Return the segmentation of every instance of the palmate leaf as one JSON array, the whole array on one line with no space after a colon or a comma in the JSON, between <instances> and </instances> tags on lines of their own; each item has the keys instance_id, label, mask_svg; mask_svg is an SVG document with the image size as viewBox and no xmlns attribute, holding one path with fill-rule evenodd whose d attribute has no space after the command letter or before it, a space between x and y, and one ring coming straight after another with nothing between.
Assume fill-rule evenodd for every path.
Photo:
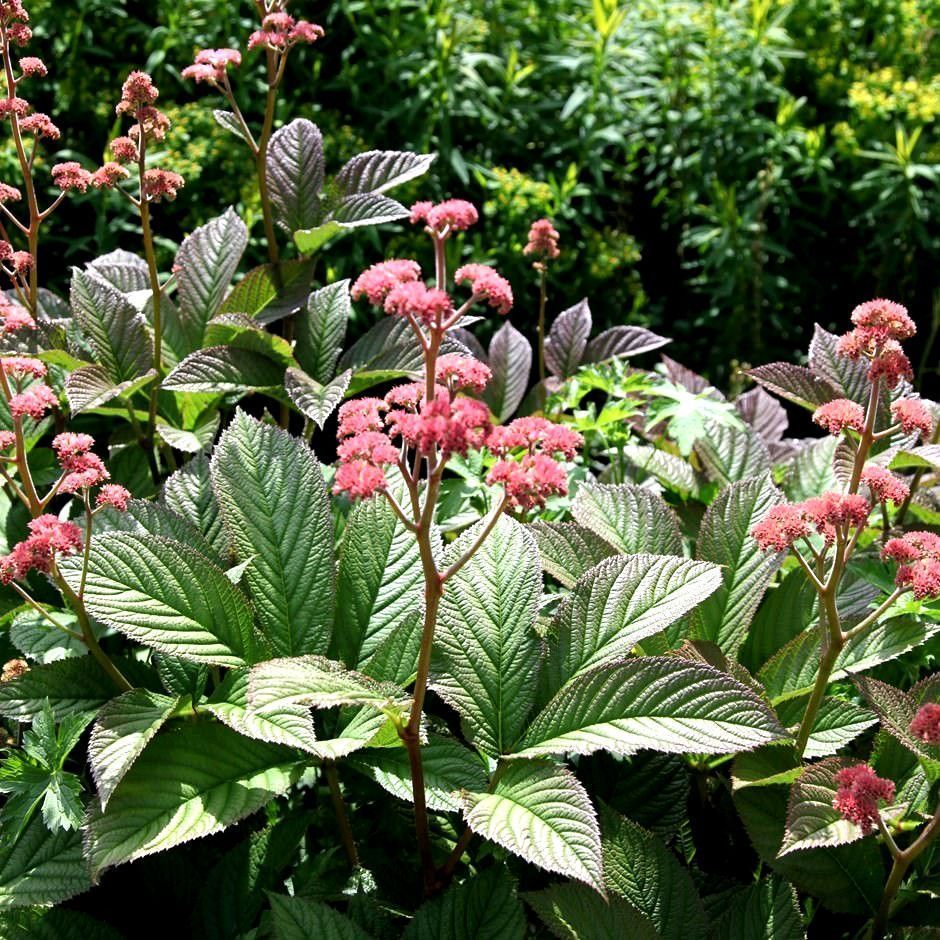
<instances>
[{"instance_id":1,"label":"palmate leaf","mask_svg":"<svg viewBox=\"0 0 940 940\"><path fill-rule=\"evenodd\" d=\"M640 641L665 629L714 592L721 585L721 570L715 565L668 556L650 555L615 556L591 569L577 582L573 591L560 604L553 620L540 682L539 699L543 704L568 682L595 666L622 659Z\"/></svg>"},{"instance_id":2,"label":"palmate leaf","mask_svg":"<svg viewBox=\"0 0 940 940\"><path fill-rule=\"evenodd\" d=\"M858 825L844 818L832 805L837 791L836 776L840 770L853 765L855 761L838 758L829 758L806 767L792 786L783 841L778 854L783 856L791 852L824 846L835 846L850 843L862 838L864 833Z\"/></svg>"},{"instance_id":3,"label":"palmate leaf","mask_svg":"<svg viewBox=\"0 0 940 940\"><path fill-rule=\"evenodd\" d=\"M327 384L334 376L345 337L347 324L351 310L348 279L332 283L310 294L305 310L296 320L296 339L295 355L298 362L307 374L320 384Z\"/></svg>"},{"instance_id":4,"label":"palmate leaf","mask_svg":"<svg viewBox=\"0 0 940 940\"><path fill-rule=\"evenodd\" d=\"M417 541L399 520L385 498L378 497L360 502L352 511L344 533L338 568L337 591L337 624L333 642L336 656L353 668L367 669L371 659L394 631L412 618L423 603L424 584Z\"/></svg>"},{"instance_id":5,"label":"palmate leaf","mask_svg":"<svg viewBox=\"0 0 940 940\"><path fill-rule=\"evenodd\" d=\"M572 514L578 523L597 534L617 551L626 554L646 553L664 555L682 555L682 542L676 515L657 494L643 487L628 483L616 485L600 484L580 487L572 506Z\"/></svg>"},{"instance_id":6,"label":"palmate leaf","mask_svg":"<svg viewBox=\"0 0 940 940\"><path fill-rule=\"evenodd\" d=\"M300 369L288 368L284 375L284 384L287 395L300 412L322 430L326 422L342 401L352 377L351 371L347 370L325 385L319 384Z\"/></svg>"},{"instance_id":7,"label":"palmate leaf","mask_svg":"<svg viewBox=\"0 0 940 940\"><path fill-rule=\"evenodd\" d=\"M84 605L93 617L152 648L197 662L236 667L256 660L260 646L254 634L252 613L246 600L219 568L193 549L166 538L114 532L93 537L88 555L88 570L84 590ZM78 591L82 578L81 558L73 557L60 561L60 570L72 589Z\"/></svg>"},{"instance_id":8,"label":"palmate leaf","mask_svg":"<svg viewBox=\"0 0 940 940\"><path fill-rule=\"evenodd\" d=\"M755 940L804 940L805 934L796 894L792 886L780 877L772 876L746 888L733 896L714 922L710 937L714 940L740 940L745 937Z\"/></svg>"},{"instance_id":9,"label":"palmate leaf","mask_svg":"<svg viewBox=\"0 0 940 940\"><path fill-rule=\"evenodd\" d=\"M541 573L537 548L524 527L503 515L467 564L448 582L440 608L432 662L432 688L459 712L466 724L470 738L480 750L492 756L506 752L522 732L529 709L534 701L536 676L533 664L537 661L538 639L534 629L541 593ZM483 521L455 541L446 559L452 563L471 546Z\"/></svg>"},{"instance_id":10,"label":"palmate leaf","mask_svg":"<svg viewBox=\"0 0 940 940\"><path fill-rule=\"evenodd\" d=\"M307 119L295 119L275 132L271 138L267 155L267 169L271 200L276 221L288 233L313 227L319 222L322 214L319 195L324 181L324 164L322 136L318 127Z\"/></svg>"},{"instance_id":11,"label":"palmate leaf","mask_svg":"<svg viewBox=\"0 0 940 940\"><path fill-rule=\"evenodd\" d=\"M460 791L485 791L488 781L486 768L480 758L455 739L430 733L427 744L422 747L422 757L426 802L430 809L443 812L460 812ZM411 802L413 797L410 762L406 750L402 747L372 749L352 759L353 766L370 776L388 792L400 799Z\"/></svg>"},{"instance_id":12,"label":"palmate leaf","mask_svg":"<svg viewBox=\"0 0 940 940\"><path fill-rule=\"evenodd\" d=\"M539 867L586 883L599 892L604 893L600 834L594 809L584 788L569 770L545 761L519 761L508 764L500 774L491 792L467 792L462 799L466 821L471 830Z\"/></svg>"},{"instance_id":13,"label":"palmate leaf","mask_svg":"<svg viewBox=\"0 0 940 940\"><path fill-rule=\"evenodd\" d=\"M0 846L0 911L27 906L56 904L87 890L91 884L82 856L82 838L78 830L63 830L51 834L37 813L31 820L17 839L5 838Z\"/></svg>"},{"instance_id":14,"label":"palmate leaf","mask_svg":"<svg viewBox=\"0 0 940 940\"><path fill-rule=\"evenodd\" d=\"M731 485L721 491L709 507L701 523L695 557L722 566L723 584L694 610L692 617L692 636L713 642L729 655L735 655L746 638L751 621L775 572L782 562L781 556L761 552L750 531L782 497L772 482L769 473Z\"/></svg>"},{"instance_id":15,"label":"palmate leaf","mask_svg":"<svg viewBox=\"0 0 940 940\"><path fill-rule=\"evenodd\" d=\"M259 809L273 797L287 790L301 770L295 752L285 748L254 741L214 722L185 722L158 735L145 749L112 794L105 812L92 804L85 827L85 855L93 880L97 880L103 870L222 830Z\"/></svg>"},{"instance_id":16,"label":"palmate leaf","mask_svg":"<svg viewBox=\"0 0 940 940\"><path fill-rule=\"evenodd\" d=\"M550 930L552 935L563 940L611 940L615 938L629 938L633 940L661 940L662 936L650 921L623 899L616 895L604 898L583 885L569 882L554 885L542 891L526 893L524 898Z\"/></svg>"},{"instance_id":17,"label":"palmate leaf","mask_svg":"<svg viewBox=\"0 0 940 940\"><path fill-rule=\"evenodd\" d=\"M211 462L213 484L229 538L240 560L254 559L244 576L263 636L277 655L292 655L326 652L332 629L335 585L332 526L328 497L319 464L308 446L276 427L263 424L240 410L220 439Z\"/></svg>"},{"instance_id":18,"label":"palmate leaf","mask_svg":"<svg viewBox=\"0 0 940 940\"><path fill-rule=\"evenodd\" d=\"M310 940L314 938L321 940L371 940L370 935L364 931L352 920L322 902L298 897L291 897L272 894L268 896L271 904L273 935L276 940Z\"/></svg>"},{"instance_id":19,"label":"palmate leaf","mask_svg":"<svg viewBox=\"0 0 940 940\"><path fill-rule=\"evenodd\" d=\"M402 936L402 940L496 940L522 940L526 935L525 911L515 894L515 887L505 866L498 865L482 871L460 884L453 884L439 897L427 902L418 910Z\"/></svg>"},{"instance_id":20,"label":"palmate leaf","mask_svg":"<svg viewBox=\"0 0 940 940\"><path fill-rule=\"evenodd\" d=\"M615 554L615 549L597 534L577 523L551 522L536 520L528 526L536 541L543 570L558 581L565 587L570 588L591 568Z\"/></svg>"},{"instance_id":21,"label":"palmate leaf","mask_svg":"<svg viewBox=\"0 0 940 940\"><path fill-rule=\"evenodd\" d=\"M605 882L609 890L625 899L651 922L662 937L689 940L703 940L707 935L707 918L689 871L681 865L673 852L655 835L631 820L607 811L601 818Z\"/></svg>"},{"instance_id":22,"label":"palmate leaf","mask_svg":"<svg viewBox=\"0 0 940 940\"><path fill-rule=\"evenodd\" d=\"M249 230L231 207L225 213L193 231L183 242L176 256L178 291L178 326L183 348L176 350L181 356L201 348L207 324L218 311L247 244Z\"/></svg>"},{"instance_id":23,"label":"palmate leaf","mask_svg":"<svg viewBox=\"0 0 940 940\"><path fill-rule=\"evenodd\" d=\"M493 376L484 393L484 399L498 421L504 422L515 412L526 393L532 359L532 349L528 340L507 321L495 334L490 344L488 360Z\"/></svg>"},{"instance_id":24,"label":"palmate leaf","mask_svg":"<svg viewBox=\"0 0 940 940\"><path fill-rule=\"evenodd\" d=\"M226 558L230 551L214 491L212 487L209 460L205 455L197 455L169 477L164 485L161 501L169 509L195 526L203 535L220 557Z\"/></svg>"},{"instance_id":25,"label":"palmate leaf","mask_svg":"<svg viewBox=\"0 0 940 940\"><path fill-rule=\"evenodd\" d=\"M115 788L140 754L180 704L181 698L160 695L141 688L125 693L107 703L99 714L92 731L88 750L89 760L103 810Z\"/></svg>"},{"instance_id":26,"label":"palmate leaf","mask_svg":"<svg viewBox=\"0 0 940 940\"><path fill-rule=\"evenodd\" d=\"M546 365L558 377L567 378L575 374L580 364L592 329L592 318L587 297L575 305L561 312L555 319L546 338L544 352Z\"/></svg>"},{"instance_id":27,"label":"palmate leaf","mask_svg":"<svg viewBox=\"0 0 940 940\"><path fill-rule=\"evenodd\" d=\"M708 666L684 661L674 657L646 657L607 663L579 674L577 680L564 686L532 720L520 744L518 755L532 757L571 753L586 755L601 750L628 756L643 748L670 753L733 753L754 748L785 737L785 732L772 712L754 692L730 676Z\"/></svg>"}]
</instances>

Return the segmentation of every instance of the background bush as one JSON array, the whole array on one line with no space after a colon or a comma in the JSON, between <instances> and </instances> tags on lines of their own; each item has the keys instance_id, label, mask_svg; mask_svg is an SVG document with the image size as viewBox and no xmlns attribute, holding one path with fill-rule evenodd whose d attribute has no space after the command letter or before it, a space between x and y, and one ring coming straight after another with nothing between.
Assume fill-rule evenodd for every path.
<instances>
[{"instance_id":1,"label":"background bush","mask_svg":"<svg viewBox=\"0 0 940 940\"><path fill-rule=\"evenodd\" d=\"M589 295L598 326L637 321L677 338L675 355L692 359L720 380L734 373L727 349L749 363L790 357L804 348L814 320L832 326L860 299L885 293L906 302L922 329L920 372L936 367L931 349L936 259L940 243L937 120L940 109L940 44L931 41L940 22L938 0L738 0L637 0L619 5L613 0L341 0L328 4L296 2L297 12L324 24L328 35L313 55L294 58L282 115L313 118L325 132L330 166L367 147L434 151L440 155L432 174L412 187L424 198L457 194L483 205L485 218L465 250L490 257L515 283L522 324L537 302L530 269L520 254L530 220L545 213L556 219L566 248L553 291L556 310ZM97 164L114 119L112 104L121 77L136 66L153 72L175 126L163 161L188 179L183 197L162 209L161 231L180 237L225 204L236 203L249 221L259 221L248 163L212 119L207 100L178 77L199 47L237 45L250 26L250 5L236 0L35 0L36 51L54 66L37 103L61 123L73 157ZM45 271L63 288L70 265L122 244L137 249L116 194L114 206L100 216L81 199L72 200L56 218ZM335 244L328 254L331 276L350 276L379 257L379 238L395 253L412 253L417 232L386 229ZM0 162L8 172L13 156L7 141ZM261 92L243 105L250 113L261 106Z\"/></svg>"}]
</instances>

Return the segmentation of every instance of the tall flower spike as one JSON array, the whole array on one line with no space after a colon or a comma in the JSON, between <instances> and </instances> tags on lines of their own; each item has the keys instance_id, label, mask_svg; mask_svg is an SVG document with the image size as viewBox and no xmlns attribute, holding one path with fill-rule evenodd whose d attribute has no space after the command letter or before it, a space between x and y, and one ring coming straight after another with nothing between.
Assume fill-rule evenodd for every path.
<instances>
[{"instance_id":1,"label":"tall flower spike","mask_svg":"<svg viewBox=\"0 0 940 940\"><path fill-rule=\"evenodd\" d=\"M522 252L527 256L534 256L536 265L543 264L547 261L556 259L560 253L558 245L559 239L559 234L549 219L543 218L532 223L528 235L528 242Z\"/></svg>"}]
</instances>

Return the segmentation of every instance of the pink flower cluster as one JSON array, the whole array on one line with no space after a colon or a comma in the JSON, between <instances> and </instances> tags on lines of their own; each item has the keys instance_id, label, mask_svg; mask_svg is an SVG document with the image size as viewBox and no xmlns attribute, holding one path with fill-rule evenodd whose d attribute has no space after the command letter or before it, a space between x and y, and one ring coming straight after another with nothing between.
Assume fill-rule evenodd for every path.
<instances>
[{"instance_id":1,"label":"pink flower cluster","mask_svg":"<svg viewBox=\"0 0 940 940\"><path fill-rule=\"evenodd\" d=\"M916 333L916 326L904 306L885 299L876 299L857 306L851 316L854 329L840 337L837 347L838 355L855 360L863 358L870 360L868 379L873 382L883 378L888 388L894 388L901 379L912 379L912 371L909 360L899 344Z\"/></svg>"},{"instance_id":2,"label":"pink flower cluster","mask_svg":"<svg viewBox=\"0 0 940 940\"><path fill-rule=\"evenodd\" d=\"M42 361L31 357L17 356L1 358L0 365L6 375L17 379L28 377L41 380L47 373L47 367Z\"/></svg>"},{"instance_id":3,"label":"pink flower cluster","mask_svg":"<svg viewBox=\"0 0 940 940\"><path fill-rule=\"evenodd\" d=\"M421 281L409 281L393 287L385 297L384 306L385 313L406 318L411 318L432 328L441 329L454 310L450 296L446 291L435 288L429 288Z\"/></svg>"},{"instance_id":4,"label":"pink flower cluster","mask_svg":"<svg viewBox=\"0 0 940 940\"><path fill-rule=\"evenodd\" d=\"M514 302L512 290L508 281L497 273L492 267L482 264L467 264L457 269L454 279L457 284L469 283L473 295L472 300L484 300L500 314L506 315L512 307Z\"/></svg>"},{"instance_id":5,"label":"pink flower cluster","mask_svg":"<svg viewBox=\"0 0 940 940\"><path fill-rule=\"evenodd\" d=\"M437 448L445 460L454 454L466 455L469 451L482 448L486 443L491 427L489 411L483 403L471 398L454 397L445 389L438 389L435 397L431 402L425 401L416 412L392 409L386 417L390 438L400 437L408 445L424 456Z\"/></svg>"},{"instance_id":6,"label":"pink flower cluster","mask_svg":"<svg viewBox=\"0 0 940 940\"><path fill-rule=\"evenodd\" d=\"M92 174L92 185L98 189L111 189L123 180L128 178L130 174L126 168L117 162L109 161Z\"/></svg>"},{"instance_id":7,"label":"pink flower cluster","mask_svg":"<svg viewBox=\"0 0 940 940\"><path fill-rule=\"evenodd\" d=\"M63 192L74 192L85 193L93 181L92 174L75 161L70 161L54 165L51 172L54 184Z\"/></svg>"},{"instance_id":8,"label":"pink flower cluster","mask_svg":"<svg viewBox=\"0 0 940 940\"><path fill-rule=\"evenodd\" d=\"M8 584L15 579L22 580L33 570L44 572L50 572L55 553L66 555L79 551L83 544L83 532L75 523L61 521L54 515L46 514L33 519L29 524L29 536L23 541L17 544L9 554L0 559L0 583Z\"/></svg>"},{"instance_id":9,"label":"pink flower cluster","mask_svg":"<svg viewBox=\"0 0 940 940\"><path fill-rule=\"evenodd\" d=\"M185 184L183 177L174 172L161 169L147 169L143 176L143 195L148 201L159 202L163 200L174 201L179 191Z\"/></svg>"},{"instance_id":10,"label":"pink flower cluster","mask_svg":"<svg viewBox=\"0 0 940 940\"><path fill-rule=\"evenodd\" d=\"M545 261L557 259L560 253L558 245L559 239L559 234L552 224L550 220L543 218L532 223L528 235L528 242L523 250L525 256L536 256L536 266L543 265Z\"/></svg>"},{"instance_id":11,"label":"pink flower cluster","mask_svg":"<svg viewBox=\"0 0 940 940\"><path fill-rule=\"evenodd\" d=\"M126 512L131 495L129 491L121 485L108 483L103 485L98 492L96 499L96 506L100 508L103 507L110 507L120 512Z\"/></svg>"},{"instance_id":12,"label":"pink flower cluster","mask_svg":"<svg viewBox=\"0 0 940 940\"><path fill-rule=\"evenodd\" d=\"M220 49L206 49L198 51L193 64L183 69L181 74L184 79L193 79L196 83L205 82L217 85L224 83L229 66L240 67L242 60L241 53L235 49L224 48Z\"/></svg>"},{"instance_id":13,"label":"pink flower cluster","mask_svg":"<svg viewBox=\"0 0 940 940\"><path fill-rule=\"evenodd\" d=\"M911 531L900 537L891 539L885 544L881 556L899 563L895 581L898 587L910 589L918 600L940 597L940 536L926 531Z\"/></svg>"},{"instance_id":14,"label":"pink flower cluster","mask_svg":"<svg viewBox=\"0 0 940 940\"><path fill-rule=\"evenodd\" d=\"M867 764L860 764L852 767L844 768L836 774L837 792L832 805L844 818L860 827L866 836L872 832L879 818L879 800L889 804L894 798L896 788L893 782L877 776Z\"/></svg>"},{"instance_id":15,"label":"pink flower cluster","mask_svg":"<svg viewBox=\"0 0 940 940\"><path fill-rule=\"evenodd\" d=\"M910 733L916 738L928 744L935 745L940 745L940 704L928 703L920 708L909 726Z\"/></svg>"},{"instance_id":16,"label":"pink flower cluster","mask_svg":"<svg viewBox=\"0 0 940 940\"><path fill-rule=\"evenodd\" d=\"M20 59L18 64L23 77L44 77L49 73L44 63L39 57L27 56Z\"/></svg>"},{"instance_id":17,"label":"pink flower cluster","mask_svg":"<svg viewBox=\"0 0 940 940\"><path fill-rule=\"evenodd\" d=\"M169 118L154 105L159 96L159 91L148 74L140 71L133 71L122 85L122 97L116 108L117 114L127 114L135 119L136 123L130 127L129 136L132 141L139 141L142 134L145 140L163 141L170 126Z\"/></svg>"},{"instance_id":18,"label":"pink flower cluster","mask_svg":"<svg viewBox=\"0 0 940 940\"><path fill-rule=\"evenodd\" d=\"M374 306L381 306L392 289L402 284L419 281L422 271L416 261L404 259L391 259L371 266L358 277L351 289L352 299L366 298Z\"/></svg>"},{"instance_id":19,"label":"pink flower cluster","mask_svg":"<svg viewBox=\"0 0 940 940\"><path fill-rule=\"evenodd\" d=\"M4 183L0 183L0 204L5 204L8 202L17 202L22 199L22 195L19 189L10 185Z\"/></svg>"},{"instance_id":20,"label":"pink flower cluster","mask_svg":"<svg viewBox=\"0 0 940 940\"><path fill-rule=\"evenodd\" d=\"M59 488L60 492L70 494L89 487L98 485L109 479L110 475L100 458L90 450L94 445L94 440L90 435L65 432L58 435L53 439L52 447L65 474Z\"/></svg>"},{"instance_id":21,"label":"pink flower cluster","mask_svg":"<svg viewBox=\"0 0 940 940\"><path fill-rule=\"evenodd\" d=\"M842 398L824 404L817 408L812 417L813 421L829 433L833 435L839 435L847 428L861 433L864 429L865 415L863 407L859 404L851 400Z\"/></svg>"},{"instance_id":22,"label":"pink flower cluster","mask_svg":"<svg viewBox=\"0 0 940 940\"><path fill-rule=\"evenodd\" d=\"M536 417L522 417L493 430L487 442L488 449L501 458L495 463L487 477L487 483L502 485L510 505L523 511L543 507L550 496L567 494L567 473L556 459L558 455L567 460L572 460L583 443L581 435L567 427ZM521 459L512 459L510 453L522 451Z\"/></svg>"},{"instance_id":23,"label":"pink flower cluster","mask_svg":"<svg viewBox=\"0 0 940 940\"><path fill-rule=\"evenodd\" d=\"M866 524L872 506L862 495L828 492L820 496L811 498L797 504L782 504L772 507L761 521L751 529L751 534L763 551L784 551L800 538L807 537L814 531L823 537L829 545L835 540L837 528L860 527Z\"/></svg>"},{"instance_id":24,"label":"pink flower cluster","mask_svg":"<svg viewBox=\"0 0 940 940\"><path fill-rule=\"evenodd\" d=\"M933 420L930 412L921 400L912 398L902 398L892 403L890 408L892 416L899 425L904 434L917 434L924 440L929 439L933 431Z\"/></svg>"},{"instance_id":25,"label":"pink flower cluster","mask_svg":"<svg viewBox=\"0 0 940 940\"><path fill-rule=\"evenodd\" d=\"M904 480L887 470L875 464L869 464L864 467L861 475L860 482L868 487L878 502L884 502L891 501L897 504L902 503L910 494L910 488Z\"/></svg>"},{"instance_id":26,"label":"pink flower cluster","mask_svg":"<svg viewBox=\"0 0 940 940\"><path fill-rule=\"evenodd\" d=\"M36 330L37 326L35 321L26 309L11 302L6 295L0 292L0 335L12 335L24 329ZM0 252L0 260L3 260L2 252Z\"/></svg>"},{"instance_id":27,"label":"pink flower cluster","mask_svg":"<svg viewBox=\"0 0 940 940\"><path fill-rule=\"evenodd\" d=\"M325 35L322 26L303 20L296 20L284 11L276 11L266 15L262 21L261 28L250 35L248 42L248 50L263 47L278 52L285 52L298 43L312 44Z\"/></svg>"},{"instance_id":28,"label":"pink flower cluster","mask_svg":"<svg viewBox=\"0 0 940 940\"><path fill-rule=\"evenodd\" d=\"M416 202L410 209L410 220L412 224L425 223L426 228L438 239L444 239L454 232L466 230L478 221L478 210L469 202L458 199L450 199L437 204L427 201Z\"/></svg>"},{"instance_id":29,"label":"pink flower cluster","mask_svg":"<svg viewBox=\"0 0 940 940\"><path fill-rule=\"evenodd\" d=\"M11 414L14 418L27 416L39 421L48 410L54 407L59 403L57 397L51 388L44 384L34 384L23 391L12 395L8 403Z\"/></svg>"},{"instance_id":30,"label":"pink flower cluster","mask_svg":"<svg viewBox=\"0 0 940 940\"><path fill-rule=\"evenodd\" d=\"M124 164L138 160L139 154L137 144L129 137L123 136L111 140L110 149L115 161Z\"/></svg>"},{"instance_id":31,"label":"pink flower cluster","mask_svg":"<svg viewBox=\"0 0 940 940\"><path fill-rule=\"evenodd\" d=\"M456 353L442 355L436 360L435 381L447 387L450 392L461 390L467 390L478 394L482 393L492 377L492 372L488 366L471 357Z\"/></svg>"},{"instance_id":32,"label":"pink flower cluster","mask_svg":"<svg viewBox=\"0 0 940 940\"><path fill-rule=\"evenodd\" d=\"M0 5L0 19L6 28L9 40L15 45L21 47L27 44L31 38L32 34L31 30L27 24L29 20L29 16L22 4L22 0L1 0Z\"/></svg>"},{"instance_id":33,"label":"pink flower cluster","mask_svg":"<svg viewBox=\"0 0 940 940\"><path fill-rule=\"evenodd\" d=\"M0 119L5 119L12 116L19 118L23 118L30 112L31 106L27 100L16 96L0 98Z\"/></svg>"},{"instance_id":34,"label":"pink flower cluster","mask_svg":"<svg viewBox=\"0 0 940 940\"><path fill-rule=\"evenodd\" d=\"M55 141L60 139L61 133L58 127L47 114L38 112L23 118L20 122L20 130L26 133L30 133L43 138Z\"/></svg>"}]
</instances>

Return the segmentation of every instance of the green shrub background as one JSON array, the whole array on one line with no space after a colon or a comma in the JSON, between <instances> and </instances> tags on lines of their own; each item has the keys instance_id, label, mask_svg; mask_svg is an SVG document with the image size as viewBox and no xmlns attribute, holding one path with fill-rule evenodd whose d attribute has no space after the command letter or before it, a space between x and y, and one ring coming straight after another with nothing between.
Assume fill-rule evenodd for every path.
<instances>
[{"instance_id":1,"label":"green shrub background","mask_svg":"<svg viewBox=\"0 0 940 940\"><path fill-rule=\"evenodd\" d=\"M465 249L494 262L514 283L518 301L512 318L523 330L535 314L536 290L521 250L530 220L549 214L562 232L564 255L554 277L552 303L555 311L588 295L597 324L642 323L678 339L672 353L727 381L737 363L790 357L805 347L814 320L834 325L859 301L882 293L907 303L922 329L920 372L937 368L930 346L940 229L940 145L936 133L940 104L939 0L827 0L724 2L717 0L540 0L339 0L330 4L295 1L291 10L325 25L327 38L292 58L279 118L309 117L324 130L329 168L365 148L417 149L440 154L432 173L402 197L463 196L483 206L484 216ZM123 78L134 67L152 71L174 125L161 164L183 173L188 184L176 203L160 207L157 225L164 239L175 240L231 203L251 222L259 222L249 163L210 114L220 99L180 80L179 73L201 46L243 46L253 20L248 0L33 0L30 6L37 39L31 50L49 63L50 75L30 96L61 125L68 157L96 166L115 127L113 107ZM137 250L133 223L116 193L70 200L47 231L45 270L54 288L65 288L69 266L117 246ZM341 240L328 250L326 276L355 276L359 268L386 255L417 252L417 234L400 225ZM252 54L234 79L249 114L261 106L259 62ZM4 134L1 177L16 182L11 144Z\"/></svg>"}]
</instances>

